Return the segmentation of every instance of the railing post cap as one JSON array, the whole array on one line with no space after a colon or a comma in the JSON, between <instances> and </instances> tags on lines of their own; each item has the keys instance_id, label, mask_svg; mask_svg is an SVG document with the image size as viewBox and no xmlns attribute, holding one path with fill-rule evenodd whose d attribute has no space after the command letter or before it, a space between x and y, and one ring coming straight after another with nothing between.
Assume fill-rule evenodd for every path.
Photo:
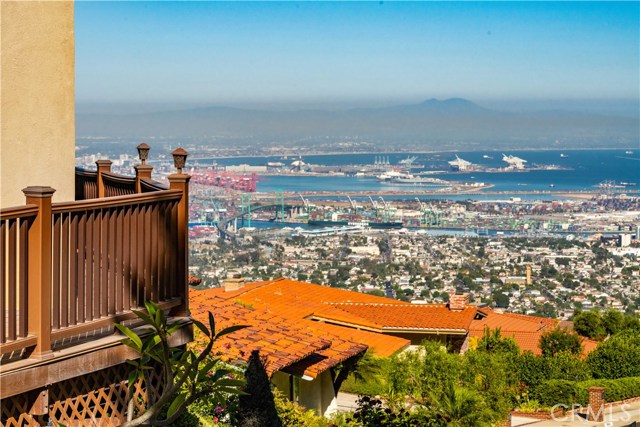
<instances>
[{"instance_id":1,"label":"railing post cap","mask_svg":"<svg viewBox=\"0 0 640 427\"><path fill-rule=\"evenodd\" d=\"M98 166L105 165L111 165L112 163L112 161L108 159L100 159L95 162Z\"/></svg>"},{"instance_id":2,"label":"railing post cap","mask_svg":"<svg viewBox=\"0 0 640 427\"><path fill-rule=\"evenodd\" d=\"M22 192L28 197L41 198L45 198L50 197L54 194L56 190L51 187L47 186L30 186L23 189L22 188Z\"/></svg>"},{"instance_id":3,"label":"railing post cap","mask_svg":"<svg viewBox=\"0 0 640 427\"><path fill-rule=\"evenodd\" d=\"M182 173L175 173L170 175L166 178L171 182L187 182L191 179L191 175Z\"/></svg>"},{"instance_id":4,"label":"railing post cap","mask_svg":"<svg viewBox=\"0 0 640 427\"><path fill-rule=\"evenodd\" d=\"M139 165L135 165L134 168L137 171L142 171L153 170L153 166L146 164L137 164Z\"/></svg>"}]
</instances>

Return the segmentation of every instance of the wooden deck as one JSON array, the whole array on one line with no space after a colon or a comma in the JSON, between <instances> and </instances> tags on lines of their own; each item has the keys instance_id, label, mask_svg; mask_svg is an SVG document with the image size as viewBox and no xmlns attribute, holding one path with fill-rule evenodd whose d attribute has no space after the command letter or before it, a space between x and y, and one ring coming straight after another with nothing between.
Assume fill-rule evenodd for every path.
<instances>
[{"instance_id":1,"label":"wooden deck","mask_svg":"<svg viewBox=\"0 0 640 427\"><path fill-rule=\"evenodd\" d=\"M52 203L53 188L45 187L29 187L23 190L26 196L25 205L0 210L0 399L69 378L115 365L135 356L121 343L125 337L115 332L115 323L127 323L136 327L133 310L143 310L145 300L154 301L166 310L172 320L188 325L187 224L189 175L179 173L170 176L168 188L151 179L151 167L142 164L136 167L136 177L111 174L109 161L97 161L97 171L76 170L76 202ZM192 338L189 326L174 337L174 345L183 345Z\"/></svg>"}]
</instances>

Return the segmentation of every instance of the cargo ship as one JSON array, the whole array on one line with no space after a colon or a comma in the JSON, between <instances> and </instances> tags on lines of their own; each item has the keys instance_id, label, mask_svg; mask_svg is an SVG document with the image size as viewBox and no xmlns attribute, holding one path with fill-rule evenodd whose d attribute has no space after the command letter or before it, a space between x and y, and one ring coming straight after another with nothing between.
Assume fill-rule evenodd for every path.
<instances>
[{"instance_id":1,"label":"cargo ship","mask_svg":"<svg viewBox=\"0 0 640 427\"><path fill-rule=\"evenodd\" d=\"M403 228L404 224L400 221L386 221L380 222L370 221L369 223L368 221L368 226L373 229L398 229Z\"/></svg>"},{"instance_id":2,"label":"cargo ship","mask_svg":"<svg viewBox=\"0 0 640 427\"><path fill-rule=\"evenodd\" d=\"M310 226L319 227L328 227L345 226L349 225L348 221L344 220L315 220L309 219L307 224Z\"/></svg>"},{"instance_id":3,"label":"cargo ship","mask_svg":"<svg viewBox=\"0 0 640 427\"><path fill-rule=\"evenodd\" d=\"M398 184L421 185L426 185L445 186L449 184L447 181L435 178L426 178L404 173L394 171L390 171L382 174L377 177L378 181L382 183L389 184Z\"/></svg>"}]
</instances>

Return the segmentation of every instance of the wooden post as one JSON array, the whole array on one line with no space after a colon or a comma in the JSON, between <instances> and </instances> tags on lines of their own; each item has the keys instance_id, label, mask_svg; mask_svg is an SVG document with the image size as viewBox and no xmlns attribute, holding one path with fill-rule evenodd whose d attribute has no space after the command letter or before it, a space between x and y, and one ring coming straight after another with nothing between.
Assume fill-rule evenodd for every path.
<instances>
[{"instance_id":1,"label":"wooden post","mask_svg":"<svg viewBox=\"0 0 640 427\"><path fill-rule=\"evenodd\" d=\"M176 280L182 302L176 314L180 316L190 316L188 305L188 300L189 296L188 291L188 259L189 255L188 250L188 225L189 203L188 199L189 193L189 181L191 176L187 174L178 173L169 175L170 189L182 190L182 196L178 205L178 224L177 231L178 235L177 256L176 264L177 270L176 277L171 279Z\"/></svg>"},{"instance_id":2,"label":"wooden post","mask_svg":"<svg viewBox=\"0 0 640 427\"><path fill-rule=\"evenodd\" d=\"M142 193L140 182L142 178L151 179L151 177L153 168L154 167L146 164L135 165L134 167L136 175L136 193Z\"/></svg>"},{"instance_id":3,"label":"wooden post","mask_svg":"<svg viewBox=\"0 0 640 427\"><path fill-rule=\"evenodd\" d=\"M105 172L111 172L111 168L112 162L106 159L96 160L97 170L97 180L98 198L102 198L105 197L105 188L102 175Z\"/></svg>"},{"instance_id":4,"label":"wooden post","mask_svg":"<svg viewBox=\"0 0 640 427\"><path fill-rule=\"evenodd\" d=\"M37 337L37 343L30 357L41 358L51 354L51 313L52 303L51 298L52 252L52 196L55 191L52 187L32 186L22 190L26 197L26 203L38 205L39 211L28 233L28 296L29 300L28 323L28 333Z\"/></svg>"}]
</instances>

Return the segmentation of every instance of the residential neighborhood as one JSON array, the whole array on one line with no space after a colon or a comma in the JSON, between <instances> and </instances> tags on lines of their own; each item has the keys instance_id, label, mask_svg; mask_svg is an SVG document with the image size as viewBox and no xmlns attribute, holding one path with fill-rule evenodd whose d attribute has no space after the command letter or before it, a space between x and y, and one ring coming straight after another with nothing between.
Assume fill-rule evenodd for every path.
<instances>
[{"instance_id":1,"label":"residential neighborhood","mask_svg":"<svg viewBox=\"0 0 640 427\"><path fill-rule=\"evenodd\" d=\"M640 263L638 241L629 239L625 247L620 247L621 237L607 238L597 235L582 237L549 237L434 235L423 230L361 231L351 234L316 235L275 232L270 236L247 234L231 243L212 238L207 229L191 229L191 273L201 278L203 288L219 286L230 270L240 272L247 281L269 280L281 277L377 295L418 304L448 302L451 295L460 288L469 293L471 302L510 312L570 320L576 310L613 309L634 314L640 307Z\"/></svg>"}]
</instances>

